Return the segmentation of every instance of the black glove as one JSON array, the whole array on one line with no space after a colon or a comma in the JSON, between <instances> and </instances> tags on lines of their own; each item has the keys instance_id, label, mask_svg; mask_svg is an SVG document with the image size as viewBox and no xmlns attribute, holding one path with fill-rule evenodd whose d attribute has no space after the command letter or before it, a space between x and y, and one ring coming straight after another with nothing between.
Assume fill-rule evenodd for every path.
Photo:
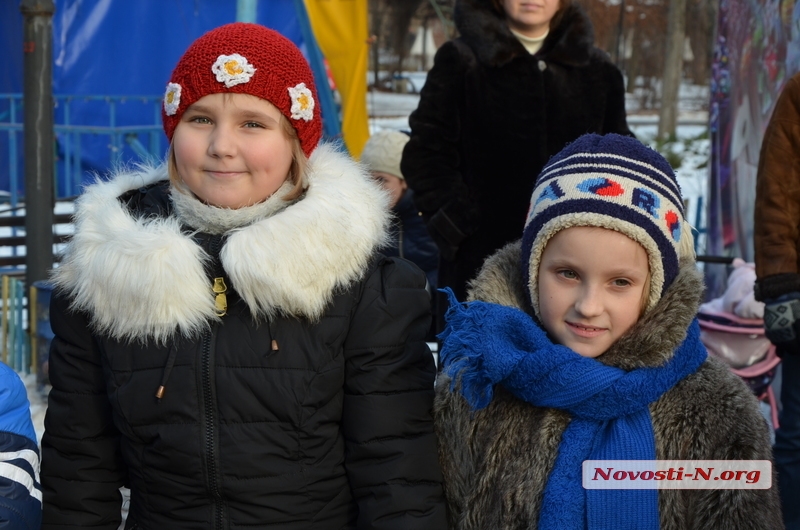
<instances>
[{"instance_id":1,"label":"black glove","mask_svg":"<svg viewBox=\"0 0 800 530\"><path fill-rule=\"evenodd\" d=\"M772 343L786 352L800 353L800 292L792 292L777 298L765 300L764 319L765 332L766 336Z\"/></svg>"}]
</instances>

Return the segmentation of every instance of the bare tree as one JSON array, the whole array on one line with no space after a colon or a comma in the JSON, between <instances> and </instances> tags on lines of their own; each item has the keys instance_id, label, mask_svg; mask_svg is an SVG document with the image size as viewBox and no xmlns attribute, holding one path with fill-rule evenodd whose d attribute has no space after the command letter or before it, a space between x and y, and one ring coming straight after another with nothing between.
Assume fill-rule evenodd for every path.
<instances>
[{"instance_id":1,"label":"bare tree","mask_svg":"<svg viewBox=\"0 0 800 530\"><path fill-rule=\"evenodd\" d=\"M392 48L396 54L397 62L394 70L395 74L403 71L403 62L410 47L409 36L409 27L412 19L420 6L424 0L387 0L387 4L391 6L391 14L390 27Z\"/></svg>"},{"instance_id":2,"label":"bare tree","mask_svg":"<svg viewBox=\"0 0 800 530\"><path fill-rule=\"evenodd\" d=\"M662 95L659 115L658 138L665 139L674 136L676 131L678 94L682 77L684 45L686 32L686 0L671 0L669 11L667 34L667 50L662 81Z\"/></svg>"},{"instance_id":3,"label":"bare tree","mask_svg":"<svg viewBox=\"0 0 800 530\"><path fill-rule=\"evenodd\" d=\"M380 62L380 50L383 46L385 41L385 35L384 28L387 10L385 3L381 0L369 0L370 28L370 43L371 47L370 51L373 71L373 86L378 86L379 82Z\"/></svg>"}]
</instances>

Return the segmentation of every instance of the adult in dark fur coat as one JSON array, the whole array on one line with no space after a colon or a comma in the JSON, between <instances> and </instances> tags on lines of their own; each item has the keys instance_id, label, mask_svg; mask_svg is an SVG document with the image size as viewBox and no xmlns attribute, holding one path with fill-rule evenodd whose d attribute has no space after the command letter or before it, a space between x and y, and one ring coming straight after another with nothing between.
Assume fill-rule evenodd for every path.
<instances>
[{"instance_id":1,"label":"adult in dark fur coat","mask_svg":"<svg viewBox=\"0 0 800 530\"><path fill-rule=\"evenodd\" d=\"M583 10L569 0L560 0L560 8L543 34L525 33L525 24L512 24L517 19L525 22L517 0L458 0L455 10L455 22L461 37L444 44L437 53L416 110L410 115L411 139L405 150L401 167L440 252L439 285L451 287L462 300L467 281L474 277L485 257L520 235L534 179L545 163L567 143L588 132L630 134L625 118L623 77L604 52L593 46L593 27ZM439 307L446 307L446 300L440 296ZM548 6L559 0L547 0Z\"/></svg>"},{"instance_id":2,"label":"adult in dark fur coat","mask_svg":"<svg viewBox=\"0 0 800 530\"><path fill-rule=\"evenodd\" d=\"M522 241L509 244L487 260L478 277L470 284L470 303L451 307L441 352L444 369L438 380L434 411L452 530L558 529L563 530L622 528L674 530L703 529L783 529L775 477L763 484L769 489L712 489L721 482L707 481L707 489L583 490L580 465L586 460L771 460L769 432L755 397L725 365L706 355L695 319L703 290L702 277L695 267L690 228L683 216L677 185L666 160L630 138L587 136L571 144L544 169L531 200L531 212ZM615 374L599 385L595 373ZM628 308L627 327L619 323ZM629 148L640 154L631 158Z\"/></svg>"}]
</instances>

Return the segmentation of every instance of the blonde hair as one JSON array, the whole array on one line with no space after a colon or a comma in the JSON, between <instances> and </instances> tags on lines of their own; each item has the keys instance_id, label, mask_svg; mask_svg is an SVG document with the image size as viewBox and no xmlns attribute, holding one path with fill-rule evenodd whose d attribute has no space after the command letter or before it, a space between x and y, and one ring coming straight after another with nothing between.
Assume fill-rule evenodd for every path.
<instances>
[{"instance_id":1,"label":"blonde hair","mask_svg":"<svg viewBox=\"0 0 800 530\"><path fill-rule=\"evenodd\" d=\"M693 261L696 259L696 255L694 245L693 227L685 220L683 220L681 226L681 232L680 239L677 250L679 260L690 259Z\"/></svg>"},{"instance_id":2,"label":"blonde hair","mask_svg":"<svg viewBox=\"0 0 800 530\"><path fill-rule=\"evenodd\" d=\"M286 201L291 201L296 199L304 193L308 186L307 169L308 159L303 151L296 131L287 118L281 114L280 121L281 130L285 136L292 143L292 160L287 178L290 182L294 183L294 187L287 195L282 198ZM184 191L186 187L178 174L173 145L171 142L167 156L167 163L169 179L172 186L179 190Z\"/></svg>"}]
</instances>

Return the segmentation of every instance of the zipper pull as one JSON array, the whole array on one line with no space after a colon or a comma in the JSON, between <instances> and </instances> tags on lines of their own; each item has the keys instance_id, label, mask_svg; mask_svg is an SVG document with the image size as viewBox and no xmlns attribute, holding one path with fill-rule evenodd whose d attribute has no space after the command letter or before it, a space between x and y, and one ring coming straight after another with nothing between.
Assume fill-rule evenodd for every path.
<instances>
[{"instance_id":1,"label":"zipper pull","mask_svg":"<svg viewBox=\"0 0 800 530\"><path fill-rule=\"evenodd\" d=\"M221 317L227 313L227 301L226 294L227 288L222 277L213 278L215 279L211 290L215 293L215 304L216 316Z\"/></svg>"}]
</instances>

